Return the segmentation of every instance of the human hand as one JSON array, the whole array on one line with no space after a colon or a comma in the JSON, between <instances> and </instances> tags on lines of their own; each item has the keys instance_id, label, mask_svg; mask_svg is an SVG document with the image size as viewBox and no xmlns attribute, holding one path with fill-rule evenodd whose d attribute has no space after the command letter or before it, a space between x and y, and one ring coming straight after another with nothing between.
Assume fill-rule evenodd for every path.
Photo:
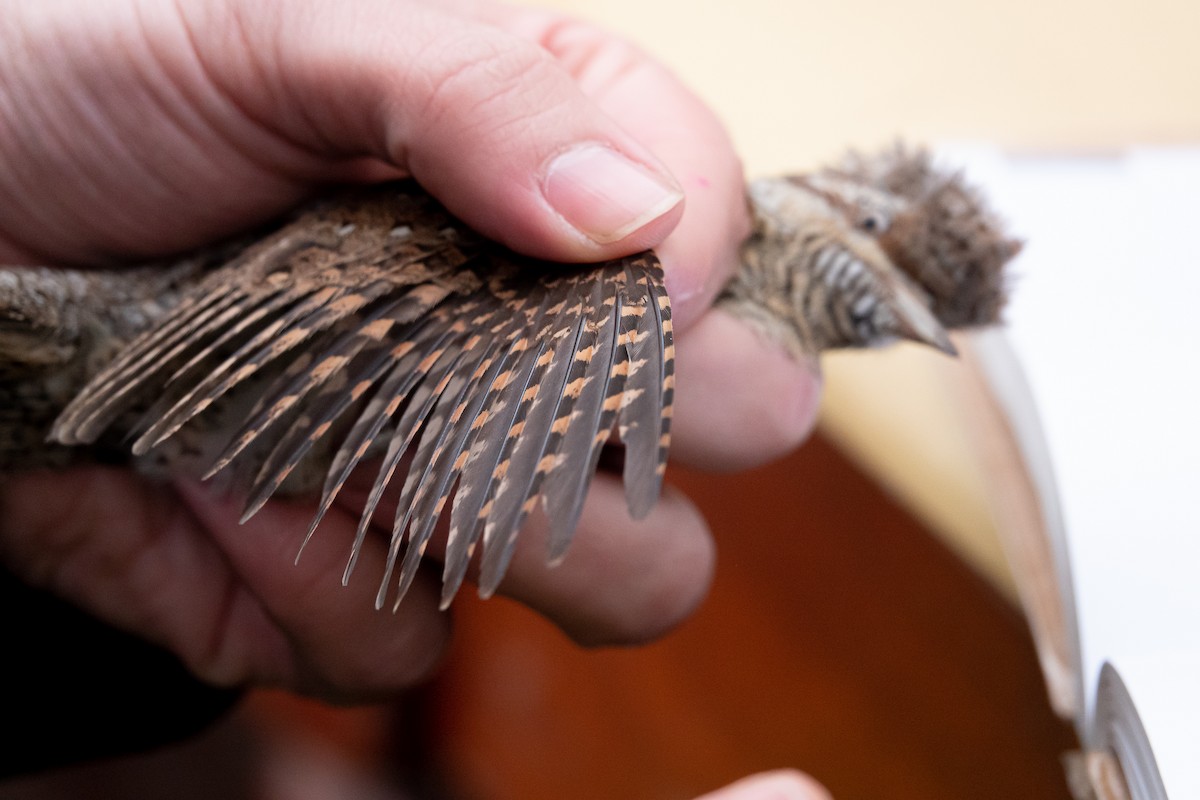
<instances>
[{"instance_id":1,"label":"human hand","mask_svg":"<svg viewBox=\"0 0 1200 800\"><path fill-rule=\"evenodd\" d=\"M347 6L310 0L280 5L224 0L200 3L55 0L12 6L0 20L0 137L0 260L30 263L99 263L175 252L273 216L326 184L411 174L467 223L522 252L565 261L598 260L655 246L664 260L679 336L674 458L703 466L742 467L789 450L811 427L817 389L814 375L708 306L734 266L737 244L747 231L740 166L718 121L669 72L619 40L553 14L481 3L368 0ZM417 582L396 616L373 612L371 581L338 585L356 518L335 508L296 568L289 565L312 508L274 501L242 528L231 505L188 483L173 493L122 470L94 467L63 474L11 475L0 489L0 554L17 574L175 652L201 677L218 684L268 683L343 700L384 695L415 680L433 665L448 633L432 582ZM655 636L682 619L704 595L714 555L704 522L684 497L669 490L647 520L629 520L618 481L600 474L586 506L575 543L561 567L547 571L540 530L527 530L501 591L534 607L583 643L636 642ZM380 568L383 544L374 541L360 561L360 573Z\"/></svg>"},{"instance_id":2,"label":"human hand","mask_svg":"<svg viewBox=\"0 0 1200 800\"><path fill-rule=\"evenodd\" d=\"M705 795L697 800L830 800L830 796L826 790L810 778L802 774L787 770L781 770L772 772L758 774L738 781L721 789Z\"/></svg>"}]
</instances>

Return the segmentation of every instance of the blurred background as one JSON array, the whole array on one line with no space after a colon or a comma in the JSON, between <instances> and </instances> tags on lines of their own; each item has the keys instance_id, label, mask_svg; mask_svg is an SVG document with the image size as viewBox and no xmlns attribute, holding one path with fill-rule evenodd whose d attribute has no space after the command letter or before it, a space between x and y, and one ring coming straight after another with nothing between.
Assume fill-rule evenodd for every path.
<instances>
[{"instance_id":1,"label":"blurred background","mask_svg":"<svg viewBox=\"0 0 1200 800\"><path fill-rule=\"evenodd\" d=\"M1200 25L1200 4L1163 0L1092 3L1076 0L1029 2L926 0L896 3L868 0L835 3L701 0L694 3L572 0L551 4L594 20L634 40L676 69L725 119L751 176L804 170L837 158L849 147L871 150L899 139L934 146L984 145L1039 156L1110 156L1136 145L1200 144L1200 55L1192 43ZM829 380L822 429L922 515L952 546L995 581L1005 582L1003 561L983 508L981 477L972 466L946 380L954 381L955 364L917 347L901 347L882 353L835 354L825 361Z\"/></svg>"},{"instance_id":2,"label":"blurred background","mask_svg":"<svg viewBox=\"0 0 1200 800\"><path fill-rule=\"evenodd\" d=\"M963 434L967 422L955 398L956 362L914 347L830 358L821 429L812 442L784 462L732 479L673 470L670 477L701 502L719 542L720 558L713 594L694 619L660 644L631 651L581 652L546 624L503 600L458 602L456 644L445 669L432 684L393 706L343 711L268 693L255 694L209 733L180 748L0 785L0 798L68 797L439 798L689 798L758 770L789 766L809 771L839 798L1066 798L1059 756L1073 745L1071 730L1049 710L1034 652L985 506L980 475ZM725 120L752 175L811 169L853 147L868 149L894 142L975 144L1065 157L1115 154L1132 145L1200 144L1200 3L1171 0L1016 0L863 0L829 3L769 0L560 0L546 4L588 18L635 41L674 68Z\"/></svg>"}]
</instances>

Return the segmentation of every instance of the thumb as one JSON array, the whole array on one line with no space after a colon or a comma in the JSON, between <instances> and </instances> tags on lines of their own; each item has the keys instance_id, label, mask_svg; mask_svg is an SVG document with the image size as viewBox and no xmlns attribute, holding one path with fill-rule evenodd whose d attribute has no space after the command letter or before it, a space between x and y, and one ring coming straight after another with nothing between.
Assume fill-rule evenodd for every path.
<instances>
[{"instance_id":1,"label":"thumb","mask_svg":"<svg viewBox=\"0 0 1200 800\"><path fill-rule=\"evenodd\" d=\"M212 64L233 94L285 126L284 135L306 147L377 157L410 173L453 212L482 233L528 255L570 261L592 261L626 254L658 244L682 215L683 191L664 166L583 93L563 64L536 43L443 7L410 1L370 0L347 6L329 3L261 4L244 8L238 20L244 59L254 59L256 70L225 56ZM587 58L603 58L603 53L589 52Z\"/></svg>"}]
</instances>

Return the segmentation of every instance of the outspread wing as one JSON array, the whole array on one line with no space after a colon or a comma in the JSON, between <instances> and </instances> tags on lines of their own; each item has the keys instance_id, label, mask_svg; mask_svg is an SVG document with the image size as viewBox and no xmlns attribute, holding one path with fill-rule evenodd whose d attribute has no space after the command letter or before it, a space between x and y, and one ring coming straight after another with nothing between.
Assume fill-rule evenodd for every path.
<instances>
[{"instance_id":1,"label":"outspread wing","mask_svg":"<svg viewBox=\"0 0 1200 800\"><path fill-rule=\"evenodd\" d=\"M181 439L221 439L206 473L221 473L247 497L247 517L277 492L320 487L321 496L309 537L355 469L367 461L379 464L344 579L349 576L387 486L401 484L379 604L402 598L449 502L443 601L449 604L481 547L481 594L493 593L509 563L518 529L541 501L551 522L551 558L561 558L575 529L602 448L615 427L626 448L624 475L631 514L645 516L659 494L666 458L673 391L673 351L669 306L657 260L649 253L598 265L574 267L526 259L475 235L410 182L358 192L305 210L214 270L153 328L134 340L76 397L56 422L51 438L66 444L91 442L113 427L133 438L133 452L152 455Z\"/></svg>"}]
</instances>

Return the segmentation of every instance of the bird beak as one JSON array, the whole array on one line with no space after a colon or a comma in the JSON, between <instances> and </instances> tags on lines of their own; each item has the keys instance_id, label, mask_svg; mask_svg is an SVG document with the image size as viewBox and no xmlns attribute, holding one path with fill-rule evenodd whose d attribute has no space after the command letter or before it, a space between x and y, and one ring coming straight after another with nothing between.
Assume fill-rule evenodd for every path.
<instances>
[{"instance_id":1,"label":"bird beak","mask_svg":"<svg viewBox=\"0 0 1200 800\"><path fill-rule=\"evenodd\" d=\"M946 329L936 318L929 308L926 301L917 290L902 281L897 281L892 284L893 293L887 302L895 317L895 328L887 333L903 338L929 345L949 356L958 356L958 351L954 346Z\"/></svg>"}]
</instances>

